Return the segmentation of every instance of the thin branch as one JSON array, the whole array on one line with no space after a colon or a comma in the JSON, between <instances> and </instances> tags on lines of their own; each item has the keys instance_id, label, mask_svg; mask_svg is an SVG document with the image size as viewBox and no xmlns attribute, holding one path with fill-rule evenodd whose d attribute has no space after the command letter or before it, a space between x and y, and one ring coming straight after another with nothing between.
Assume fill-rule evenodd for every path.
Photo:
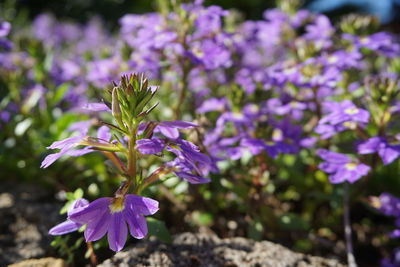
<instances>
[{"instance_id":1,"label":"thin branch","mask_svg":"<svg viewBox=\"0 0 400 267\"><path fill-rule=\"evenodd\" d=\"M346 182L344 186L344 194L343 198L344 210L344 228L346 244L346 248L348 265L350 267L357 267L357 264L354 255L353 251L352 234L351 223L350 214L349 193L349 186L347 182Z\"/></svg>"}]
</instances>

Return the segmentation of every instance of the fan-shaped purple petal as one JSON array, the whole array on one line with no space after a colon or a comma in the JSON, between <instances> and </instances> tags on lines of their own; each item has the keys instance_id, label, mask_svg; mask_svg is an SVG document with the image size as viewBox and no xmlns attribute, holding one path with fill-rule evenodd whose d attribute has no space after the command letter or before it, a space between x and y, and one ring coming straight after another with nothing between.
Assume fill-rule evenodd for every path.
<instances>
[{"instance_id":1,"label":"fan-shaped purple petal","mask_svg":"<svg viewBox=\"0 0 400 267\"><path fill-rule=\"evenodd\" d=\"M74 222L70 220L68 220L66 221L61 223L55 226L49 230L49 234L52 235L61 235L73 232L79 229L82 225L82 224Z\"/></svg>"},{"instance_id":2,"label":"fan-shaped purple petal","mask_svg":"<svg viewBox=\"0 0 400 267\"><path fill-rule=\"evenodd\" d=\"M123 213L124 217L128 224L130 232L132 236L138 239L140 239L144 238L147 234L148 230L146 221L144 217L144 216L134 212L135 211L130 208L126 208Z\"/></svg>"},{"instance_id":3,"label":"fan-shaped purple petal","mask_svg":"<svg viewBox=\"0 0 400 267\"><path fill-rule=\"evenodd\" d=\"M99 217L99 213L103 213L103 211L108 211L112 198L107 197L105 198L100 198L92 202L87 206L75 209L76 210L71 211L68 218L74 221L79 223L86 224L94 220L94 219Z\"/></svg>"},{"instance_id":4,"label":"fan-shaped purple petal","mask_svg":"<svg viewBox=\"0 0 400 267\"><path fill-rule=\"evenodd\" d=\"M159 207L159 202L150 198L142 197L135 195L130 194L126 196L125 203L127 207L126 208L127 210L131 210L138 214L147 215L151 215L155 214L158 211Z\"/></svg>"},{"instance_id":5,"label":"fan-shaped purple petal","mask_svg":"<svg viewBox=\"0 0 400 267\"><path fill-rule=\"evenodd\" d=\"M111 215L112 216L110 222L110 227L108 231L108 241L110 249L114 251L120 251L124 246L127 238L127 234L128 232L127 227L124 216L123 217L123 212L117 212Z\"/></svg>"},{"instance_id":6,"label":"fan-shaped purple petal","mask_svg":"<svg viewBox=\"0 0 400 267\"><path fill-rule=\"evenodd\" d=\"M109 228L111 221L111 217L112 217L109 211L110 210L100 210L103 212L99 213L95 213L97 214L87 223L87 227L84 233L85 238L86 242L92 241L96 241L102 238L106 233L109 229Z\"/></svg>"}]
</instances>

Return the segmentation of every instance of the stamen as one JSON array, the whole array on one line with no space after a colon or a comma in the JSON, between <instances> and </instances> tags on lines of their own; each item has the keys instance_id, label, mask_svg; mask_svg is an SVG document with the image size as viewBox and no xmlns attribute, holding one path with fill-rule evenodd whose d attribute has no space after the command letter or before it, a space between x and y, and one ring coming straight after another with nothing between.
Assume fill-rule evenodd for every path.
<instances>
[{"instance_id":1,"label":"stamen","mask_svg":"<svg viewBox=\"0 0 400 267\"><path fill-rule=\"evenodd\" d=\"M111 213L122 212L120 211L124 210L124 198L122 197L116 197L118 198L114 198L112 202L109 206Z\"/></svg>"}]
</instances>

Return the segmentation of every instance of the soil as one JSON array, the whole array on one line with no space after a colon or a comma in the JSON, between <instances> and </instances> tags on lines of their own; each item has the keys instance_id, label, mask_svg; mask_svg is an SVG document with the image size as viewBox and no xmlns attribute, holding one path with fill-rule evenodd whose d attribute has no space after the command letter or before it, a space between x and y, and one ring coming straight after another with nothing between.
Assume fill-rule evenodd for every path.
<instances>
[{"instance_id":1,"label":"soil","mask_svg":"<svg viewBox=\"0 0 400 267\"><path fill-rule=\"evenodd\" d=\"M34 258L38 258L55 254L50 244L53 238L48 235L48 230L56 224L62 221L62 216L58 215L61 205L54 200L54 196L52 196L41 187L29 184L22 184L14 182L5 182L3 180L0 184L0 266L5 266L25 259Z\"/></svg>"},{"instance_id":2,"label":"soil","mask_svg":"<svg viewBox=\"0 0 400 267\"><path fill-rule=\"evenodd\" d=\"M258 242L243 238L238 237L234 238L220 239L212 233L206 232L194 234L192 233L184 233L174 236L172 244L165 244L155 240L143 240L133 247L127 248L99 266L106 267L112 267L117 266L121 267L134 266L140 267L145 266L166 266L183 267L212 266L235 267L249 266L260 267L289 267L322 266L320 267L346 266L333 259L326 259L294 252L280 245L266 241Z\"/></svg>"}]
</instances>

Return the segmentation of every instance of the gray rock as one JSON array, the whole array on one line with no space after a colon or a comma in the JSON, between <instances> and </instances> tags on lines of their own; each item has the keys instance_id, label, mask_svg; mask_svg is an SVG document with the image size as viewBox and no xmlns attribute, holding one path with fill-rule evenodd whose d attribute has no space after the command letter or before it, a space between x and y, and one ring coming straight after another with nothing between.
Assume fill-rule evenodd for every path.
<instances>
[{"instance_id":1,"label":"gray rock","mask_svg":"<svg viewBox=\"0 0 400 267\"><path fill-rule=\"evenodd\" d=\"M210 233L200 233L196 234L189 233L185 233L174 236L172 244L164 244L156 240L141 240L136 246L123 250L110 259L98 266L109 267L117 266L122 267L135 266L139 267L146 266L173 266L175 267L206 266L243 267L241 266L268 267L290 267L319 266L323 267L346 266L333 259L326 259L294 252L280 245L267 241L258 242L240 237L233 238L221 239Z\"/></svg>"}]
</instances>

